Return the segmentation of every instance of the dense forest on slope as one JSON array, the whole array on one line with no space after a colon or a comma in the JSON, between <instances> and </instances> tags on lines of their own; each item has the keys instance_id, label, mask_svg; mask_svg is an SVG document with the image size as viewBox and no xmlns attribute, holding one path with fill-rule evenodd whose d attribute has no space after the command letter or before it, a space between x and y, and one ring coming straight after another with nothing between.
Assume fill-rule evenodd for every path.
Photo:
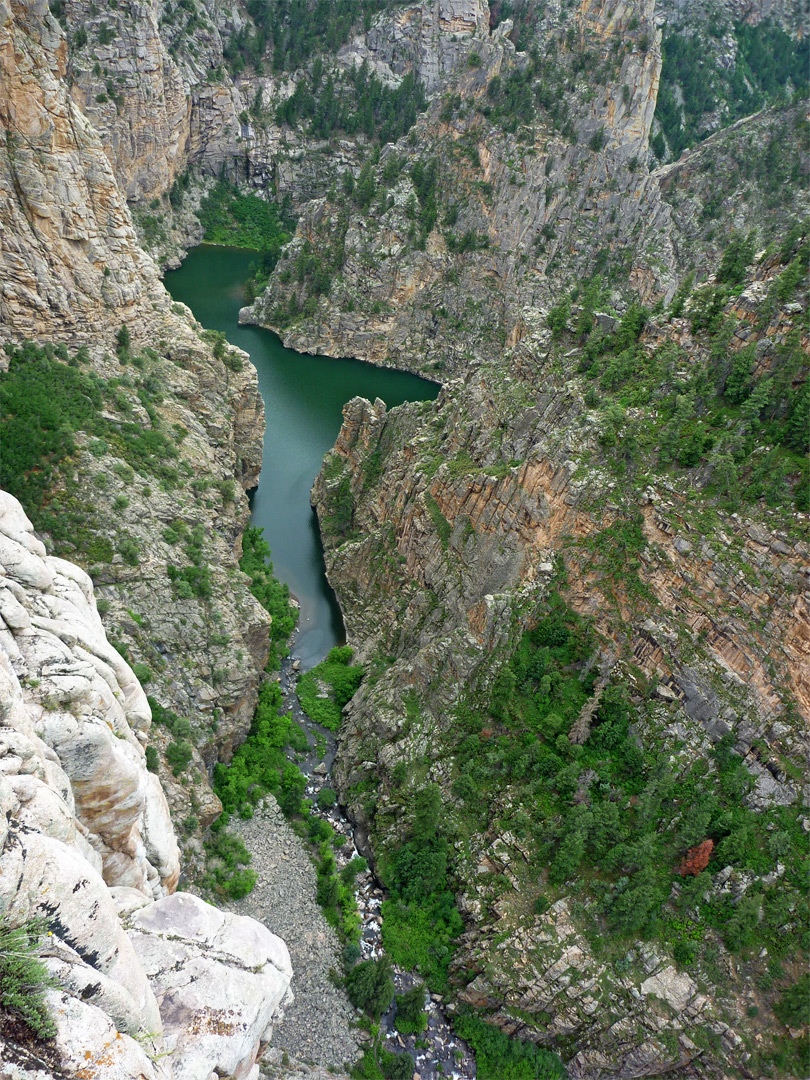
<instances>
[{"instance_id":1,"label":"dense forest on slope","mask_svg":"<svg viewBox=\"0 0 810 1080\"><path fill-rule=\"evenodd\" d=\"M661 129L651 142L658 160L664 160L668 148L670 159L677 158L683 150L696 144L713 131L772 103L806 95L810 86L810 43L792 38L780 27L767 18L755 25L739 22L730 27L715 19L694 28L667 29L663 42L663 62L656 114ZM731 35L735 54L731 65L717 64L717 56L724 35Z\"/></svg>"},{"instance_id":2,"label":"dense forest on slope","mask_svg":"<svg viewBox=\"0 0 810 1080\"><path fill-rule=\"evenodd\" d=\"M408 73L395 89L385 85L369 68L365 62L346 74L324 76L321 62L316 59L310 76L299 79L292 95L276 107L275 118L277 123L292 126L308 120L308 134L316 138L327 139L340 131L350 136L361 134L370 140L381 144L395 142L409 131L418 115L427 105L424 90L412 73Z\"/></svg>"},{"instance_id":3,"label":"dense forest on slope","mask_svg":"<svg viewBox=\"0 0 810 1080\"><path fill-rule=\"evenodd\" d=\"M654 461L657 471L672 466L701 470L700 487L730 513L763 499L768 507L785 508L792 498L797 510L810 511L807 419L810 414L810 387L807 352L802 345L803 326L796 325L772 346L766 340L742 345L740 313L734 307L755 257L755 234L732 238L712 282L692 291L692 278L685 280L667 313L670 318L683 317L689 300L687 323L694 340L690 351L670 341L652 349L639 341L647 323L656 324L656 317L639 305L631 305L610 334L599 331L592 312L606 305L598 278L573 293L579 302L574 334L584 345L578 371L591 381L585 392L585 405L600 410L603 417L600 442L618 474L646 468ZM798 225L781 243L760 254L760 265L770 263L769 284L756 310L755 328L762 332L782 308L804 293L810 258L806 225ZM572 310L568 299L550 311L548 324L561 335Z\"/></svg>"},{"instance_id":4,"label":"dense forest on slope","mask_svg":"<svg viewBox=\"0 0 810 1080\"><path fill-rule=\"evenodd\" d=\"M381 11L389 10L403 0L248 0L247 9L253 25L247 24L230 38L224 48L225 59L232 73L239 74L248 64L261 74L266 65L272 71L294 70L303 66L319 52L335 53L347 40L351 31L358 23L368 29L373 16Z\"/></svg>"}]
</instances>

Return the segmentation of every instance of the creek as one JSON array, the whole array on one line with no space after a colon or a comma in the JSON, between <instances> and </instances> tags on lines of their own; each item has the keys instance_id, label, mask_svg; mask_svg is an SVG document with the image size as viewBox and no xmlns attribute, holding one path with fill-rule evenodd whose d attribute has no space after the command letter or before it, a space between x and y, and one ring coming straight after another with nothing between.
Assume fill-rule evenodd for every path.
<instances>
[{"instance_id":1,"label":"creek","mask_svg":"<svg viewBox=\"0 0 810 1080\"><path fill-rule=\"evenodd\" d=\"M297 762L309 779L307 795L313 798L324 785L335 754L335 735L306 718L295 693L296 671L313 668L334 645L345 643L345 635L339 607L327 580L316 518L310 506L310 488L341 427L343 405L355 396L384 400L389 409L406 401L434 399L439 386L406 372L376 367L354 359L301 354L285 348L276 334L263 328L239 325L238 312L245 302L244 285L256 253L242 249L201 245L191 251L180 269L165 274L165 283L174 300L187 304L203 327L223 332L229 342L247 352L257 371L266 417L262 468L258 487L252 498L252 524L262 527L272 553L275 576L287 583L301 608L291 656L283 663L281 682L286 707L306 732L311 750ZM419 1038L398 1036L393 1024L393 1009L381 1021L387 1049L412 1052L420 1080L475 1077L475 1062L467 1047L455 1037L437 997L428 1000L428 1028ZM368 871L358 877L356 894L361 917L363 957L375 957L381 953L380 907L383 895ZM345 862L356 853L350 822L335 808L323 814L348 843ZM416 981L408 972L394 971L398 992L405 991Z\"/></svg>"}]
</instances>

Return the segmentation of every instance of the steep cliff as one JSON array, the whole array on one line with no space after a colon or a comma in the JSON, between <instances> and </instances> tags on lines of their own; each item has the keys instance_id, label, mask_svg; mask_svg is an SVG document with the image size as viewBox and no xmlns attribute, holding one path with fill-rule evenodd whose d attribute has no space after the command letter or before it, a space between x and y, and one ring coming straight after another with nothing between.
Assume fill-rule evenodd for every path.
<instances>
[{"instance_id":1,"label":"steep cliff","mask_svg":"<svg viewBox=\"0 0 810 1080\"><path fill-rule=\"evenodd\" d=\"M291 347L431 372L456 374L476 356L494 357L529 333L533 321L576 282L601 276L615 302L670 300L685 273L707 274L725 240L715 225L722 214L737 227L757 220L764 243L803 212L802 191L808 165L802 106L772 110L742 122L671 166L651 171L650 139L661 74L661 17L653 5L581 5L575 9L523 9L522 53L513 47L511 19L499 26L485 6L471 5L464 34L453 34L452 63L439 64L439 75L430 75L431 101L406 135L372 151L359 175L356 168L303 208L297 235L272 275L267 290L242 317L276 328ZM353 63L363 59L396 80L424 66L417 48L374 52L375 36L368 33L364 50L354 42ZM409 21L420 26L438 6L425 4ZM438 42L431 47L434 58L445 57Z\"/></svg>"},{"instance_id":2,"label":"steep cliff","mask_svg":"<svg viewBox=\"0 0 810 1080\"><path fill-rule=\"evenodd\" d=\"M67 47L60 27L44 3L3 5L0 28L0 71L4 92L0 106L3 140L0 180L3 284L0 313L5 336L29 337L57 335L60 341L75 335L102 341L111 328L139 316L159 319L167 314L171 304L159 284L154 264L138 247L129 216L98 136L67 94L65 83Z\"/></svg>"},{"instance_id":3,"label":"steep cliff","mask_svg":"<svg viewBox=\"0 0 810 1080\"><path fill-rule=\"evenodd\" d=\"M646 178L644 165L660 70L660 40L652 4L619 8L584 4L572 12L545 12L533 33L531 53L517 53L508 36L511 23L491 30L488 5L474 4L438 92L410 135L382 151L368 195L357 196L357 208L335 197L311 203L300 224L299 234L249 317L278 327L293 347L430 370L461 371L472 354L496 355L504 343L513 344L524 332L521 304L531 306L553 294L555 281L586 273L612 235L625 239L658 196ZM332 286L318 297L317 278L306 264L309 251L328 264Z\"/></svg>"},{"instance_id":4,"label":"steep cliff","mask_svg":"<svg viewBox=\"0 0 810 1080\"><path fill-rule=\"evenodd\" d=\"M208 1079L213 1069L229 1075L248 1075L262 1042L267 1042L290 984L291 972L286 946L257 922L221 913L190 894L174 893L180 869L178 848L159 780L146 769L144 749L151 722L149 703L132 670L109 644L97 613L91 580L78 566L47 554L16 500L0 492L0 807L0 921L5 931L42 919L48 931L40 950L53 984L45 999L56 1031L45 1043L35 1041L19 1019L21 1003L8 997L0 1007L0 1075L8 1080L41 1076ZM12 963L4 951L0 964Z\"/></svg>"},{"instance_id":5,"label":"steep cliff","mask_svg":"<svg viewBox=\"0 0 810 1080\"><path fill-rule=\"evenodd\" d=\"M387 411L384 404L354 400L313 492L326 545L328 574L344 610L350 642L372 673L346 710L335 770L340 795L372 842L382 875L396 887L400 851L425 787L439 786L446 816L450 884L468 925L450 971L451 996L482 1009L504 1030L550 1045L568 1058L572 1076L629 1075L674 1068L685 1074L801 1075L801 1029L788 1033L772 1010L801 972L802 876L807 844L808 605L806 513L791 508L791 489L806 512L807 472L759 417L767 399L780 420L806 432L806 254L793 264L791 244L742 271L712 317L705 315L733 259L678 314L637 323L570 308L553 335L540 322L520 345L445 386L437 402ZM704 866L678 872L689 849L709 839ZM721 402L746 400L754 428ZM700 446L668 442L692 438L697 416ZM674 420L675 394L690 420ZM746 386L738 395L731 370L736 366ZM724 435L709 436L712 410Z\"/></svg>"},{"instance_id":6,"label":"steep cliff","mask_svg":"<svg viewBox=\"0 0 810 1080\"><path fill-rule=\"evenodd\" d=\"M208 786L206 769L246 733L255 707L257 678L268 658L268 620L237 566L248 509L242 490L255 486L260 466L263 411L254 370L245 357L208 340L186 310L171 303L152 260L139 248L124 196L96 131L67 92L67 40L45 5L19 5L3 8L2 37L4 146L2 159L0 336L8 347L2 358L4 405L4 484L24 501L36 526L57 554L68 555L93 573L109 633L148 681L149 694L192 724L192 808L184 782L167 767L163 775L171 800L189 821L210 822L219 807ZM117 160L123 179L151 173L146 136L126 142L137 152L126 167ZM44 442L32 445L28 425L42 426L42 408L49 409L53 428L42 427ZM166 749L173 741L163 727L153 737L156 748ZM155 164L155 185L170 181L170 172ZM27 338L46 343L44 348L14 345ZM71 433L48 443L48 430ZM49 461L44 474L38 456Z\"/></svg>"}]
</instances>

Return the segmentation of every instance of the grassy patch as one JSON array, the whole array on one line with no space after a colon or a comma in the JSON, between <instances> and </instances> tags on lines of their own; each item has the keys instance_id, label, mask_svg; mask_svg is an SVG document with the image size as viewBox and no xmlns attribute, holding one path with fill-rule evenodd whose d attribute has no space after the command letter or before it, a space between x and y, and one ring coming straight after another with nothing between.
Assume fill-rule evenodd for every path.
<instances>
[{"instance_id":1,"label":"grassy patch","mask_svg":"<svg viewBox=\"0 0 810 1080\"><path fill-rule=\"evenodd\" d=\"M40 943L46 932L45 922L38 920L32 920L18 927L10 927L4 919L0 924L0 1005L4 1011L22 1020L39 1040L50 1038L56 1033L55 1024L48 1011L45 1001L46 990L54 984L39 954Z\"/></svg>"},{"instance_id":2,"label":"grassy patch","mask_svg":"<svg viewBox=\"0 0 810 1080\"><path fill-rule=\"evenodd\" d=\"M247 248L262 252L280 249L291 237L295 223L286 209L253 193L242 193L237 187L221 180L202 201L199 214L199 218L204 230L204 240L209 243Z\"/></svg>"},{"instance_id":3,"label":"grassy patch","mask_svg":"<svg viewBox=\"0 0 810 1080\"><path fill-rule=\"evenodd\" d=\"M83 441L99 463L101 482L106 486L112 473L131 483L136 474L156 477L167 490L178 484L177 449L156 408L162 400L161 381L152 360L125 355L126 362L140 360L143 373L135 377L105 380L85 367L89 358L81 349L71 358L64 346L40 345L28 342L18 347L7 345L9 369L0 379L0 484L21 502L36 529L51 534L59 550L80 550L92 561L110 560L115 552L109 537L110 522L99 519L93 499L82 492L74 469ZM119 539L118 550L130 565L137 565L137 551L130 536ZM146 424L129 421L135 398L147 415ZM119 414L115 420L104 413Z\"/></svg>"}]
</instances>

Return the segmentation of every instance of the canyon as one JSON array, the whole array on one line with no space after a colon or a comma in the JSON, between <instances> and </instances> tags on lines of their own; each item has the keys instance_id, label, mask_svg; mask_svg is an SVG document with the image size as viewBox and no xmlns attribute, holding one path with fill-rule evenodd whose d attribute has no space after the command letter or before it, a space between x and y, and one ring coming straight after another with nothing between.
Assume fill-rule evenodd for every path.
<instances>
[{"instance_id":1,"label":"canyon","mask_svg":"<svg viewBox=\"0 0 810 1080\"><path fill-rule=\"evenodd\" d=\"M203 237L201 207L218 182L285 203L298 225L240 320L276 330L288 348L408 370L442 382L438 399L398 406L354 398L313 490L330 579L365 680L344 711L332 782L379 877L388 885L417 819L419 792L439 792L449 888L464 922L441 994L460 1024L470 1008L506 1034L556 1051L571 1075L797 1076L808 1027L783 1021L782 999L807 970L804 944L810 641L807 512L796 432L807 409L808 99L787 92L726 127L732 103L716 101L703 138L674 161L656 115L667 36L692 21L741 72L746 27L807 41L792 4L717 4L718 38L697 6L648 0L540 5L461 0L374 5L285 52L252 3L0 0L0 339L0 387L24 386L38 367L95 407L25 504L2 495L2 918L15 927L44 915L52 929L41 953L59 988L46 991L57 1031L44 1066L35 1043L4 1025L1 1076L255 1076L293 978L285 946L257 922L217 910L185 890L205 873L204 835L221 810L211 779L250 731L273 624L240 566L249 492L259 481L264 410L250 359L171 300L159 277ZM656 851L659 925L616 930L622 890L638 888ZM621 864L586 856L605 805L634 827L646 814L656 827L624 837ZM359 116L408 86L390 118L325 130L326 87ZM708 835L718 848L691 908L680 860ZM533 730L531 707L566 685L578 710L569 730L562 696ZM615 690L630 721L619 750L603 741ZM561 640L589 642L570 664L552 668ZM460 776L476 775L486 806L475 806ZM735 945L722 925L736 918L749 937ZM672 793L687 783L704 817ZM372 126L386 122L393 138L377 142ZM581 858L563 877L562 850Z\"/></svg>"}]
</instances>

